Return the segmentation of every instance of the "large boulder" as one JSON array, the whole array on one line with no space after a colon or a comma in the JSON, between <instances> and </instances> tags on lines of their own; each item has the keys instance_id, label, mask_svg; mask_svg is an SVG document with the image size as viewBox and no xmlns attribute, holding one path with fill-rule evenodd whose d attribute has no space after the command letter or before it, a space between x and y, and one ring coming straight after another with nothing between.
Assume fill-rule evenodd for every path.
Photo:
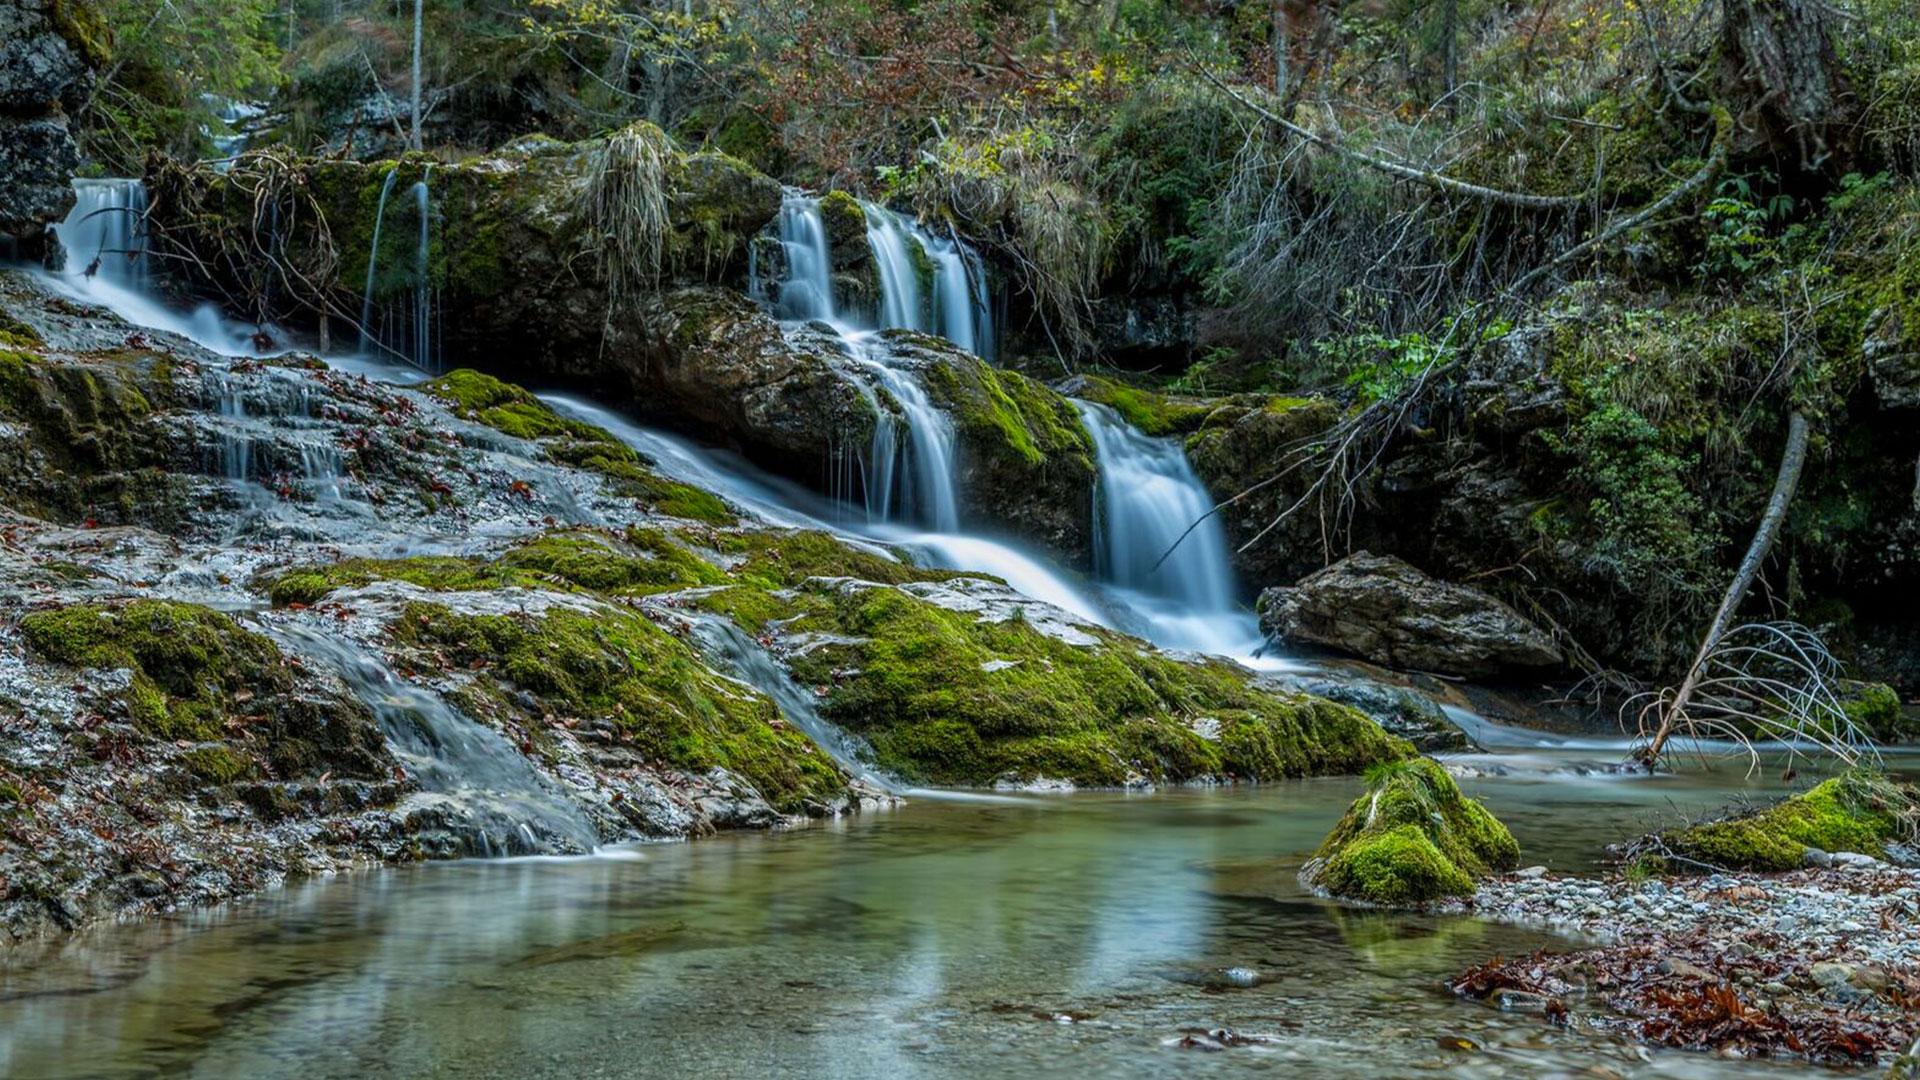
<instances>
[{"instance_id":1,"label":"large boulder","mask_svg":"<svg viewBox=\"0 0 1920 1080\"><path fill-rule=\"evenodd\" d=\"M1399 558L1358 552L1292 586L1267 589L1258 601L1264 630L1282 640L1320 645L1350 652L1387 666L1471 677L1500 675L1519 669L1555 668L1564 661L1559 649L1544 631L1498 600L1478 589L1435 580Z\"/></svg>"},{"instance_id":2,"label":"large boulder","mask_svg":"<svg viewBox=\"0 0 1920 1080\"><path fill-rule=\"evenodd\" d=\"M80 164L79 154L68 126L67 112L79 104L92 86L95 68L105 59L109 32L82 0L0 0L0 233L24 239L39 238L46 224L63 217L73 202L69 183Z\"/></svg>"}]
</instances>

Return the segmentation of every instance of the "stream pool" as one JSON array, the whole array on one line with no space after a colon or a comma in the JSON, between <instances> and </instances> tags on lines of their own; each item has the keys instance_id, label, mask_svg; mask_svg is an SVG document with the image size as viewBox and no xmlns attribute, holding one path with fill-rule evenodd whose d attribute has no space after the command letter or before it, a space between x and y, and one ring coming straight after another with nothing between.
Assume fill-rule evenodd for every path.
<instances>
[{"instance_id":1,"label":"stream pool","mask_svg":"<svg viewBox=\"0 0 1920 1080\"><path fill-rule=\"evenodd\" d=\"M1451 999L1439 980L1476 961L1557 944L1549 935L1462 919L1347 911L1303 893L1294 873L1360 787L1353 778L1231 788L913 800L891 810L773 834L735 834L590 858L447 863L392 869L290 887L249 902L138 924L97 927L0 968L0 1076L17 1077L671 1076L675 1077L1265 1074L1279 1076L1782 1076L1797 1067L1656 1051ZM1509 756L1513 774L1464 782L1513 828L1528 861L1571 872L1590 868L1604 843L1749 790L1740 766L1654 778L1580 775L1576 751ZM1184 1031L1225 1027L1273 1041L1213 1053L1178 1047ZM1441 1049L1441 1035L1470 1038L1478 1051Z\"/></svg>"}]
</instances>

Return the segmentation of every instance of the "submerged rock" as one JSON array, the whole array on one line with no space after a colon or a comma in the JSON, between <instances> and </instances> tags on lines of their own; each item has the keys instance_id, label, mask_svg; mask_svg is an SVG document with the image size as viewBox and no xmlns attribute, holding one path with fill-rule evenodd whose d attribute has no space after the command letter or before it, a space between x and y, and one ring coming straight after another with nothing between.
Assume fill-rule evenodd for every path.
<instances>
[{"instance_id":1,"label":"submerged rock","mask_svg":"<svg viewBox=\"0 0 1920 1080\"><path fill-rule=\"evenodd\" d=\"M1521 669L1553 668L1564 659L1549 635L1497 599L1474 588L1431 579L1401 559L1358 552L1290 587L1269 588L1259 598L1263 628L1282 640L1334 647L1389 666L1465 676L1493 676Z\"/></svg>"},{"instance_id":2,"label":"submerged rock","mask_svg":"<svg viewBox=\"0 0 1920 1080\"><path fill-rule=\"evenodd\" d=\"M1471 895L1476 880L1491 872L1510 870L1518 866L1519 848L1507 829L1476 801L1465 796L1451 776L1434 761L1418 758L1376 767L1368 775L1368 792L1354 803L1303 870L1302 878L1311 886L1341 898L1394 907L1416 906L1445 898Z\"/></svg>"}]
</instances>

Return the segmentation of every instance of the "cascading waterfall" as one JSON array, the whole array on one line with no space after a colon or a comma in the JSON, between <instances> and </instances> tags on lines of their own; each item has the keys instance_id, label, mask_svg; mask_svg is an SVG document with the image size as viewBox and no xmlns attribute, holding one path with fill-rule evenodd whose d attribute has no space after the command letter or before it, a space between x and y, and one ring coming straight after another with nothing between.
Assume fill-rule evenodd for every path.
<instances>
[{"instance_id":1,"label":"cascading waterfall","mask_svg":"<svg viewBox=\"0 0 1920 1080\"><path fill-rule=\"evenodd\" d=\"M149 197L141 180L124 178L74 179L75 206L54 231L64 259L60 272L43 274L41 278L56 290L82 302L106 305L134 324L176 333L205 347L227 355L251 355L257 352L253 339L260 327L228 322L213 304L202 305L187 315L178 312L150 289L145 215Z\"/></svg>"},{"instance_id":2,"label":"cascading waterfall","mask_svg":"<svg viewBox=\"0 0 1920 1080\"><path fill-rule=\"evenodd\" d=\"M147 193L142 181L125 179L83 179L74 181L75 206L56 231L67 260L66 272L137 291L147 286Z\"/></svg>"},{"instance_id":3,"label":"cascading waterfall","mask_svg":"<svg viewBox=\"0 0 1920 1080\"><path fill-rule=\"evenodd\" d=\"M385 176L378 199L366 273L360 324L360 350L364 355L373 352L373 298L385 209L389 196L397 178L398 168L390 168Z\"/></svg>"},{"instance_id":4,"label":"cascading waterfall","mask_svg":"<svg viewBox=\"0 0 1920 1080\"><path fill-rule=\"evenodd\" d=\"M884 408L870 449L867 476L869 514L877 507L881 511L874 521L894 520L897 515L941 533L957 532L960 524L959 504L955 481L955 440L951 419L934 405L914 375L893 367L863 351L855 357L898 406L908 433L907 468L899 473L900 498L893 498L895 440L892 415Z\"/></svg>"},{"instance_id":5,"label":"cascading waterfall","mask_svg":"<svg viewBox=\"0 0 1920 1080\"><path fill-rule=\"evenodd\" d=\"M402 679L373 652L348 640L295 623L275 621L265 629L288 651L334 670L353 693L372 710L392 751L428 798L421 800L436 811L437 824L454 834L465 854L485 857L550 853L588 854L598 846L599 833L578 806L554 788L503 735L461 714L439 696Z\"/></svg>"},{"instance_id":6,"label":"cascading waterfall","mask_svg":"<svg viewBox=\"0 0 1920 1080\"><path fill-rule=\"evenodd\" d=\"M754 273L754 291L771 301L778 319L798 321L817 320L832 323L837 319L832 291L830 257L825 225L816 198L788 188L776 224L776 234L784 256L784 273L775 285L775 295L766 298L766 287Z\"/></svg>"},{"instance_id":7,"label":"cascading waterfall","mask_svg":"<svg viewBox=\"0 0 1920 1080\"><path fill-rule=\"evenodd\" d=\"M389 352L425 371L437 372L440 368L433 331L435 305L431 276L431 214L430 165L410 189L417 222L417 238L410 272L411 290L406 304L392 309L382 303L377 313L375 300L385 209L397 180L398 167L388 170L379 195L363 292L360 333L360 353L370 356L378 352Z\"/></svg>"},{"instance_id":8,"label":"cascading waterfall","mask_svg":"<svg viewBox=\"0 0 1920 1080\"><path fill-rule=\"evenodd\" d=\"M1211 512L1214 500L1193 471L1178 441L1149 437L1124 422L1115 411L1099 404L1076 402L1095 445L1097 477L1095 562L1097 575L1130 598L1130 607L1147 618L1141 634L1165 646L1256 660L1263 639L1254 616L1240 609L1236 582L1223 527Z\"/></svg>"},{"instance_id":9,"label":"cascading waterfall","mask_svg":"<svg viewBox=\"0 0 1920 1080\"><path fill-rule=\"evenodd\" d=\"M954 237L938 237L904 216L881 207L864 205L867 221L867 238L874 257L881 294L876 317L880 329L909 329L941 335L966 351L991 359L992 321L983 265L975 251ZM923 264L931 268L927 276L932 295L922 295Z\"/></svg>"}]
</instances>

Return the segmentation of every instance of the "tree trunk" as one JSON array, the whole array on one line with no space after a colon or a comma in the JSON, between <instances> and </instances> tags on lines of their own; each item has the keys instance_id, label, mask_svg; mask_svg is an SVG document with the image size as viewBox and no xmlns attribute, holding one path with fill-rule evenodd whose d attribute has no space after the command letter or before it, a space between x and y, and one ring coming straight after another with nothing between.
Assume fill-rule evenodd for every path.
<instances>
[{"instance_id":1,"label":"tree trunk","mask_svg":"<svg viewBox=\"0 0 1920 1080\"><path fill-rule=\"evenodd\" d=\"M1273 90L1276 100L1285 103L1289 88L1289 50L1290 46L1284 0L1273 0L1271 14L1271 47L1275 74Z\"/></svg>"},{"instance_id":2,"label":"tree trunk","mask_svg":"<svg viewBox=\"0 0 1920 1080\"><path fill-rule=\"evenodd\" d=\"M1790 414L1787 444L1777 471L1775 487L1752 541L1712 621L1693 662L1672 702L1664 711L1659 729L1642 754L1643 762L1651 769L1675 730L1684 720L1685 712L1712 653L1730 627L1735 612L1749 590L1778 533L1793 498L1804 463L1809 431L1805 417L1797 410Z\"/></svg>"},{"instance_id":3,"label":"tree trunk","mask_svg":"<svg viewBox=\"0 0 1920 1080\"><path fill-rule=\"evenodd\" d=\"M422 61L424 0L415 0L414 5L411 86L409 148L415 150L422 149Z\"/></svg>"},{"instance_id":4,"label":"tree trunk","mask_svg":"<svg viewBox=\"0 0 1920 1080\"><path fill-rule=\"evenodd\" d=\"M1449 117L1457 116L1458 106L1456 98L1458 71L1458 0L1443 0L1442 14L1444 99Z\"/></svg>"},{"instance_id":5,"label":"tree trunk","mask_svg":"<svg viewBox=\"0 0 1920 1080\"><path fill-rule=\"evenodd\" d=\"M1807 171L1841 171L1852 161L1851 128L1857 105L1832 42L1832 9L1821 0L1723 0L1722 49L1722 94L1752 142L1735 150L1747 152L1766 149Z\"/></svg>"}]
</instances>

